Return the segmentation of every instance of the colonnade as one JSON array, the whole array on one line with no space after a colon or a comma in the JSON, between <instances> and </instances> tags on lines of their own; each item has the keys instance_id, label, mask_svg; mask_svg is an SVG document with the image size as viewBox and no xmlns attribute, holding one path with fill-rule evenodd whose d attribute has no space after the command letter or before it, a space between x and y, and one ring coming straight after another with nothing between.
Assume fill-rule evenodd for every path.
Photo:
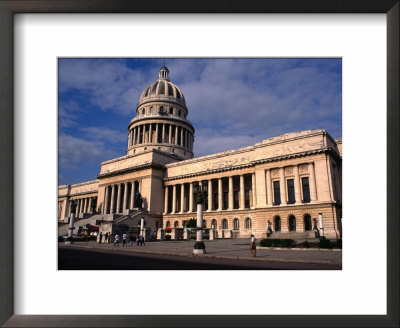
<instances>
[{"instance_id":1,"label":"colonnade","mask_svg":"<svg viewBox=\"0 0 400 328\"><path fill-rule=\"evenodd\" d=\"M238 209L255 208L257 200L256 189L256 178L255 173L248 173L239 175L215 178L182 183L165 186L164 195L164 214L171 213L183 213L196 211L194 200L193 188L195 183L201 184L207 187L207 193L204 205L204 211L217 211ZM317 196L314 163L309 163L305 164L300 164L307 170L300 175L299 169L300 165L292 165L288 167L281 167L266 169L264 175L266 198L261 202L269 206L274 206L292 204L299 204L313 202L317 201ZM285 174L285 168L290 168L291 174ZM273 170L274 174L270 174ZM278 181L278 184L273 184Z\"/></svg>"},{"instance_id":2,"label":"colonnade","mask_svg":"<svg viewBox=\"0 0 400 328\"><path fill-rule=\"evenodd\" d=\"M124 210L128 209L132 209L137 206L135 198L136 195L139 191L140 193L141 185L140 181L126 181L128 182L114 184L105 186L104 199L104 204L103 214L123 213Z\"/></svg>"},{"instance_id":3,"label":"colonnade","mask_svg":"<svg viewBox=\"0 0 400 328\"><path fill-rule=\"evenodd\" d=\"M191 131L182 126L172 124L164 123L145 123L134 127L129 131L128 144L128 148L137 145L141 144L160 143L164 143L181 146L187 148L191 150L193 149L193 143L194 139Z\"/></svg>"},{"instance_id":4,"label":"colonnade","mask_svg":"<svg viewBox=\"0 0 400 328\"><path fill-rule=\"evenodd\" d=\"M94 200L95 207L96 209L97 203L97 197L81 197L83 198L79 198L71 200L71 202L74 201L78 204L77 205L75 209L75 217L77 217L82 213L88 213L92 214L93 213L92 209L93 205L92 203ZM71 211L71 209L68 210Z\"/></svg>"},{"instance_id":5,"label":"colonnade","mask_svg":"<svg viewBox=\"0 0 400 328\"><path fill-rule=\"evenodd\" d=\"M194 188L194 184L201 184L207 187L207 193L205 201L205 211L217 211L249 208L254 207L256 203L255 180L255 173L234 176L222 177L214 179L201 180L185 183L171 185L165 187L164 214L169 213L180 213L196 211L195 196L193 192ZM234 184L234 180L239 180L239 183Z\"/></svg>"}]
</instances>

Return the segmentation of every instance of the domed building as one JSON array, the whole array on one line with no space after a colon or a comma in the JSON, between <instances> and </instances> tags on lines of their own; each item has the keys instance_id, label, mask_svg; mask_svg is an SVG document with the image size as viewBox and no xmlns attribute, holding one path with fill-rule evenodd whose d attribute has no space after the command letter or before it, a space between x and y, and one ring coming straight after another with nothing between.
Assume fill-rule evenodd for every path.
<instances>
[{"instance_id":1,"label":"domed building","mask_svg":"<svg viewBox=\"0 0 400 328\"><path fill-rule=\"evenodd\" d=\"M251 232L258 238L280 238L305 239L323 235L329 238L341 238L342 196L342 143L341 139L334 140L324 129L294 132L267 139L250 146L200 157L194 157L193 148L195 129L188 119L189 113L184 96L179 87L170 81L168 67L162 66L157 80L143 89L136 107L136 116L128 123L128 142L126 155L101 163L100 173L95 180L73 185L59 186L58 222L68 222L73 212L78 219L75 226L82 227L89 223L99 226L100 231L112 233L135 232L142 223L148 236L166 228L182 230L188 221L196 217L195 191L200 184L205 191L204 200L204 227L209 230L209 238L248 238ZM59 226L59 233L67 230L67 223Z\"/></svg>"},{"instance_id":2,"label":"domed building","mask_svg":"<svg viewBox=\"0 0 400 328\"><path fill-rule=\"evenodd\" d=\"M164 66L159 69L159 79L145 88L140 97L139 102L136 108L136 117L132 119L128 127L129 132L128 155L133 154L150 149L156 149L165 152L177 155L179 158L186 159L193 157L193 143L194 129L191 123L187 119L188 111L182 91L174 84L169 79L169 69Z\"/></svg>"}]
</instances>

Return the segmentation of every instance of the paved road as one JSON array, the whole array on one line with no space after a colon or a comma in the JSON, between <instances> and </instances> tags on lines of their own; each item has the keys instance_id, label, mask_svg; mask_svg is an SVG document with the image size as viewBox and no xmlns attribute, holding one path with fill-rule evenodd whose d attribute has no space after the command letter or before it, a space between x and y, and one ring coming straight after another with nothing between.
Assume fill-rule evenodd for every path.
<instances>
[{"instance_id":1,"label":"paved road","mask_svg":"<svg viewBox=\"0 0 400 328\"><path fill-rule=\"evenodd\" d=\"M115 248L94 248L90 249L80 246L75 245L71 247L60 245L58 252L59 270L340 270L342 265L332 264L298 263L276 262L263 261L247 259L234 259L208 258L196 256L184 256L125 251Z\"/></svg>"}]
</instances>

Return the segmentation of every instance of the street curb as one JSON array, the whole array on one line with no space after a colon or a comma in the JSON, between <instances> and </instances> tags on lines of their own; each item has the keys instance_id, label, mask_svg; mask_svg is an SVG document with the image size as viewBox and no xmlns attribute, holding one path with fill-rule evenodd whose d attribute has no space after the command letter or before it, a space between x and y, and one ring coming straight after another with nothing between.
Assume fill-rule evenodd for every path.
<instances>
[{"instance_id":1,"label":"street curb","mask_svg":"<svg viewBox=\"0 0 400 328\"><path fill-rule=\"evenodd\" d=\"M328 249L310 248L290 248L272 247L267 247L257 246L256 249L263 250L282 250L301 251L309 251L328 252L340 252L343 250L341 249Z\"/></svg>"},{"instance_id":2,"label":"street curb","mask_svg":"<svg viewBox=\"0 0 400 328\"><path fill-rule=\"evenodd\" d=\"M138 250L123 248L121 248L121 251L125 251L129 252L138 253L150 254L161 255L178 256L183 257L197 257L201 258L202 257L219 259L240 260L259 261L272 262L295 263L321 264L327 265L330 264L334 264L333 262L326 260L311 260L289 259L272 259L256 257L249 257L227 256L213 255L205 254L201 255L187 254L180 254L165 252ZM77 245L73 244L74 245L59 245L59 247L68 248L72 247L77 248L91 249L102 250L103 248L94 247L90 246ZM118 249L114 247L110 249L104 249L107 250L118 251Z\"/></svg>"}]
</instances>

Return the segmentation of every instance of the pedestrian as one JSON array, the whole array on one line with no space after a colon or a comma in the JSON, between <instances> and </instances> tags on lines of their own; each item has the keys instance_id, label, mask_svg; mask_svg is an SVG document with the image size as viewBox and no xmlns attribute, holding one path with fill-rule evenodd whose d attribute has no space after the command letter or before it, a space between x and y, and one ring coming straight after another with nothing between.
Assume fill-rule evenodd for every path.
<instances>
[{"instance_id":1,"label":"pedestrian","mask_svg":"<svg viewBox=\"0 0 400 328\"><path fill-rule=\"evenodd\" d=\"M131 248L133 245L133 241L131 237L129 235L128 237L128 241L126 241L130 244Z\"/></svg>"},{"instance_id":2,"label":"pedestrian","mask_svg":"<svg viewBox=\"0 0 400 328\"><path fill-rule=\"evenodd\" d=\"M120 237L119 234L117 234L115 235L114 246L118 245L119 248Z\"/></svg>"},{"instance_id":3,"label":"pedestrian","mask_svg":"<svg viewBox=\"0 0 400 328\"><path fill-rule=\"evenodd\" d=\"M109 243L109 237L108 239L109 233L108 232L104 235L105 241L105 243Z\"/></svg>"},{"instance_id":4,"label":"pedestrian","mask_svg":"<svg viewBox=\"0 0 400 328\"><path fill-rule=\"evenodd\" d=\"M138 234L136 237L136 245L139 246L140 239Z\"/></svg>"},{"instance_id":5,"label":"pedestrian","mask_svg":"<svg viewBox=\"0 0 400 328\"><path fill-rule=\"evenodd\" d=\"M253 257L257 256L256 255L256 239L252 233L251 235L251 242L250 249Z\"/></svg>"},{"instance_id":6,"label":"pedestrian","mask_svg":"<svg viewBox=\"0 0 400 328\"><path fill-rule=\"evenodd\" d=\"M127 242L128 236L126 233L124 233L122 238L123 240L123 247L126 246L127 246Z\"/></svg>"},{"instance_id":7,"label":"pedestrian","mask_svg":"<svg viewBox=\"0 0 400 328\"><path fill-rule=\"evenodd\" d=\"M100 232L99 237L99 244L103 243L102 242L103 235L102 232Z\"/></svg>"},{"instance_id":8,"label":"pedestrian","mask_svg":"<svg viewBox=\"0 0 400 328\"><path fill-rule=\"evenodd\" d=\"M143 246L144 246L144 238L142 234L139 235L140 245Z\"/></svg>"}]
</instances>

